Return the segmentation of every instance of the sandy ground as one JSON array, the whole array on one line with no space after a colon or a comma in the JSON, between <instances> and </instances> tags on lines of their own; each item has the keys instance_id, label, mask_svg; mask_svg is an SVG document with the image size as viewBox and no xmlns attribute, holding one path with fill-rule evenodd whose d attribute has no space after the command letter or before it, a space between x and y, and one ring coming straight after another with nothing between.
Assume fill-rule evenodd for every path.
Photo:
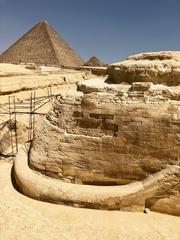
<instances>
[{"instance_id":1,"label":"sandy ground","mask_svg":"<svg viewBox=\"0 0 180 240\"><path fill-rule=\"evenodd\" d=\"M16 191L11 182L11 173L12 163L0 159L0 236L0 240L27 240L31 239L36 240L54 240L58 239L84 240L88 239L97 240L174 240L180 240L180 218L172 216L150 212L150 214L113 211L102 211L86 209L81 209L47 203L38 201L28 198Z\"/></svg>"}]
</instances>

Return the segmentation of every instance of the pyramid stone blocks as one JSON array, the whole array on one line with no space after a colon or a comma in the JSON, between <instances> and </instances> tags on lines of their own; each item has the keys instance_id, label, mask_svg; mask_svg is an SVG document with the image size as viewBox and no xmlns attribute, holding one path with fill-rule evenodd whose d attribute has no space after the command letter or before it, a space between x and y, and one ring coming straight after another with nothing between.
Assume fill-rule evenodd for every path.
<instances>
[{"instance_id":1,"label":"pyramid stone blocks","mask_svg":"<svg viewBox=\"0 0 180 240\"><path fill-rule=\"evenodd\" d=\"M52 27L50 27L46 21L40 22L28 32L24 35L16 42L3 53L0 56L0 63L27 63L44 64L52 65L75 66L79 66L83 65L83 60L79 56L65 41Z\"/></svg>"}]
</instances>

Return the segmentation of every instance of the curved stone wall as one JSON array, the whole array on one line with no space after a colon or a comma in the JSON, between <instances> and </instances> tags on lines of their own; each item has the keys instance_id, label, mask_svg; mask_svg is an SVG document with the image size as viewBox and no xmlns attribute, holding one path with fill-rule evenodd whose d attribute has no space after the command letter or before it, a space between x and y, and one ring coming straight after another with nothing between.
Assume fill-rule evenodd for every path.
<instances>
[{"instance_id":1,"label":"curved stone wall","mask_svg":"<svg viewBox=\"0 0 180 240\"><path fill-rule=\"evenodd\" d=\"M111 185L124 184L143 179L150 174L154 173L163 169L169 164L178 165L180 154L180 107L179 102L165 98L148 96L148 92L136 91L127 91L128 96L119 96L118 94L98 93L84 95L80 94L76 96L61 96L56 99L53 107L44 120L37 127L30 155L30 166L35 169L42 172L47 175L74 183L80 183L98 185Z\"/></svg>"},{"instance_id":2,"label":"curved stone wall","mask_svg":"<svg viewBox=\"0 0 180 240\"><path fill-rule=\"evenodd\" d=\"M22 193L28 196L39 200L51 202L59 204L66 204L78 207L86 207L100 209L134 211L142 211L146 207L157 211L180 216L180 197L177 193L180 188L179 177L180 171L180 167L176 166L170 166L165 169L146 178L142 181L132 183L122 186L93 186L65 183L64 181L52 179L36 173L29 168L28 163L28 153L24 147L20 147L14 163L13 173L17 186Z\"/></svg>"}]
</instances>

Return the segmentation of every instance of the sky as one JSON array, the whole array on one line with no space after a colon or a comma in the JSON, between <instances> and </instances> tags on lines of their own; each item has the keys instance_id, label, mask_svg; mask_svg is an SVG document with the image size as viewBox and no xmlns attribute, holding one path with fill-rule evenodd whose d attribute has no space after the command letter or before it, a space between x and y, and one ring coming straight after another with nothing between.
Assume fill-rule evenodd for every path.
<instances>
[{"instance_id":1,"label":"sky","mask_svg":"<svg viewBox=\"0 0 180 240\"><path fill-rule=\"evenodd\" d=\"M0 0L0 53L1 53L37 23L42 20L46 20L79 54L85 61L90 57L94 55L98 57L105 63L110 63L117 62L131 55L142 52L153 51L176 50L180 50L180 0L90 0Z\"/></svg>"}]
</instances>

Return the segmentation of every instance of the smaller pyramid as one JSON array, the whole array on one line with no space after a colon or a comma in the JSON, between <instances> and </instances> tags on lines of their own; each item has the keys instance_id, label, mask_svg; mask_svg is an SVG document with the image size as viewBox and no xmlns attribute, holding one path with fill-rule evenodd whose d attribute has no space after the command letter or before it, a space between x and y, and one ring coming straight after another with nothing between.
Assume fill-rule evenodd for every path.
<instances>
[{"instance_id":1,"label":"smaller pyramid","mask_svg":"<svg viewBox=\"0 0 180 240\"><path fill-rule=\"evenodd\" d=\"M84 65L84 66L99 67L103 67L107 65L103 63L96 57L94 56L90 58Z\"/></svg>"},{"instance_id":2,"label":"smaller pyramid","mask_svg":"<svg viewBox=\"0 0 180 240\"><path fill-rule=\"evenodd\" d=\"M74 66L83 66L83 61L80 57L65 41L46 21L41 21L11 46L3 53L0 56L0 63L32 63L45 65L43 64L51 65Z\"/></svg>"}]
</instances>

